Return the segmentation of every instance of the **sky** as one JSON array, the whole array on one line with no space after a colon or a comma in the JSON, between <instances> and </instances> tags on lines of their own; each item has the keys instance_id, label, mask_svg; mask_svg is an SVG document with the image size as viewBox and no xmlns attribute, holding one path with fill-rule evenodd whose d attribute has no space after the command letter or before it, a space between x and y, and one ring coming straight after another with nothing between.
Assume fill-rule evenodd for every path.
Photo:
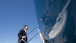
<instances>
[{"instance_id":1,"label":"sky","mask_svg":"<svg viewBox=\"0 0 76 43\"><path fill-rule=\"evenodd\" d=\"M17 43L18 38L17 34L18 36L18 32L22 29L25 24L28 25L29 28L27 32L28 33L36 26L37 26L36 12L35 11L34 0L0 0L0 43ZM39 35L37 35L34 39L29 42L30 43L41 43L41 41ZM37 29L35 30L29 35L28 36L28 40L34 36L37 32Z\"/></svg>"}]
</instances>

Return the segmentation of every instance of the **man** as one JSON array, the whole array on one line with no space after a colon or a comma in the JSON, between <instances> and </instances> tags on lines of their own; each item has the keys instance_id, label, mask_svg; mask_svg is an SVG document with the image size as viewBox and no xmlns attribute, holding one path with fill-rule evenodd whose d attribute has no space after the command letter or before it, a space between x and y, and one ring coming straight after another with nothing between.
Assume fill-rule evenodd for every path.
<instances>
[{"instance_id":1,"label":"man","mask_svg":"<svg viewBox=\"0 0 76 43\"><path fill-rule=\"evenodd\" d=\"M26 25L24 25L24 28L20 30L20 32L18 34L19 40L18 38L18 43L26 43L27 41L27 35L26 31L28 30L28 26Z\"/></svg>"},{"instance_id":2,"label":"man","mask_svg":"<svg viewBox=\"0 0 76 43\"><path fill-rule=\"evenodd\" d=\"M40 16L40 21L46 25L47 25L51 24L49 22L49 17L45 15L44 14L41 18Z\"/></svg>"}]
</instances>

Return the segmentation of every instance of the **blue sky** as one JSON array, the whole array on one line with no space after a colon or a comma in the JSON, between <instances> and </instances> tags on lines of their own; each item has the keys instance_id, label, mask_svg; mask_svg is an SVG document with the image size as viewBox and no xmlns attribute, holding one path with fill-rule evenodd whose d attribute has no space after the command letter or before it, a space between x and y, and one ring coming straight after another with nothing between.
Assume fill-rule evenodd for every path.
<instances>
[{"instance_id":1,"label":"blue sky","mask_svg":"<svg viewBox=\"0 0 76 43\"><path fill-rule=\"evenodd\" d=\"M28 29L27 33L31 31L37 24L36 15L34 3L34 0L0 0L0 43L17 43L18 37L17 35L20 29L22 29L25 24L27 24L29 28L29 31ZM41 43L41 41L39 35L37 35L34 39L29 42L30 43ZM28 39L29 39L34 36L37 32L37 29L33 31L28 37Z\"/></svg>"}]
</instances>

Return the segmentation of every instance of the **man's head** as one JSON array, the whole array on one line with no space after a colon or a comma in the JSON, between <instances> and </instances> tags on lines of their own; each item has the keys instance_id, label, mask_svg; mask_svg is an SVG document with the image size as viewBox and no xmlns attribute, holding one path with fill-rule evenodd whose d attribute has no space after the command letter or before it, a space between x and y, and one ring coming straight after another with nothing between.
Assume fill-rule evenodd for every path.
<instances>
[{"instance_id":1,"label":"man's head","mask_svg":"<svg viewBox=\"0 0 76 43\"><path fill-rule=\"evenodd\" d=\"M28 25L24 25L24 30L28 30Z\"/></svg>"},{"instance_id":2,"label":"man's head","mask_svg":"<svg viewBox=\"0 0 76 43\"><path fill-rule=\"evenodd\" d=\"M43 21L41 17L40 18L41 23Z\"/></svg>"}]
</instances>

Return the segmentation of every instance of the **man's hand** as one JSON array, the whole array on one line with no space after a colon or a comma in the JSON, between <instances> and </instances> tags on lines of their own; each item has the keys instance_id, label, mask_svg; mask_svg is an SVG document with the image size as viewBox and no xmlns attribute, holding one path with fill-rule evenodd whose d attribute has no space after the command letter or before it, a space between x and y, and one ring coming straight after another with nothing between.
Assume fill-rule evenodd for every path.
<instances>
[{"instance_id":1,"label":"man's hand","mask_svg":"<svg viewBox=\"0 0 76 43\"><path fill-rule=\"evenodd\" d=\"M22 38L25 38L27 36L22 36Z\"/></svg>"}]
</instances>

